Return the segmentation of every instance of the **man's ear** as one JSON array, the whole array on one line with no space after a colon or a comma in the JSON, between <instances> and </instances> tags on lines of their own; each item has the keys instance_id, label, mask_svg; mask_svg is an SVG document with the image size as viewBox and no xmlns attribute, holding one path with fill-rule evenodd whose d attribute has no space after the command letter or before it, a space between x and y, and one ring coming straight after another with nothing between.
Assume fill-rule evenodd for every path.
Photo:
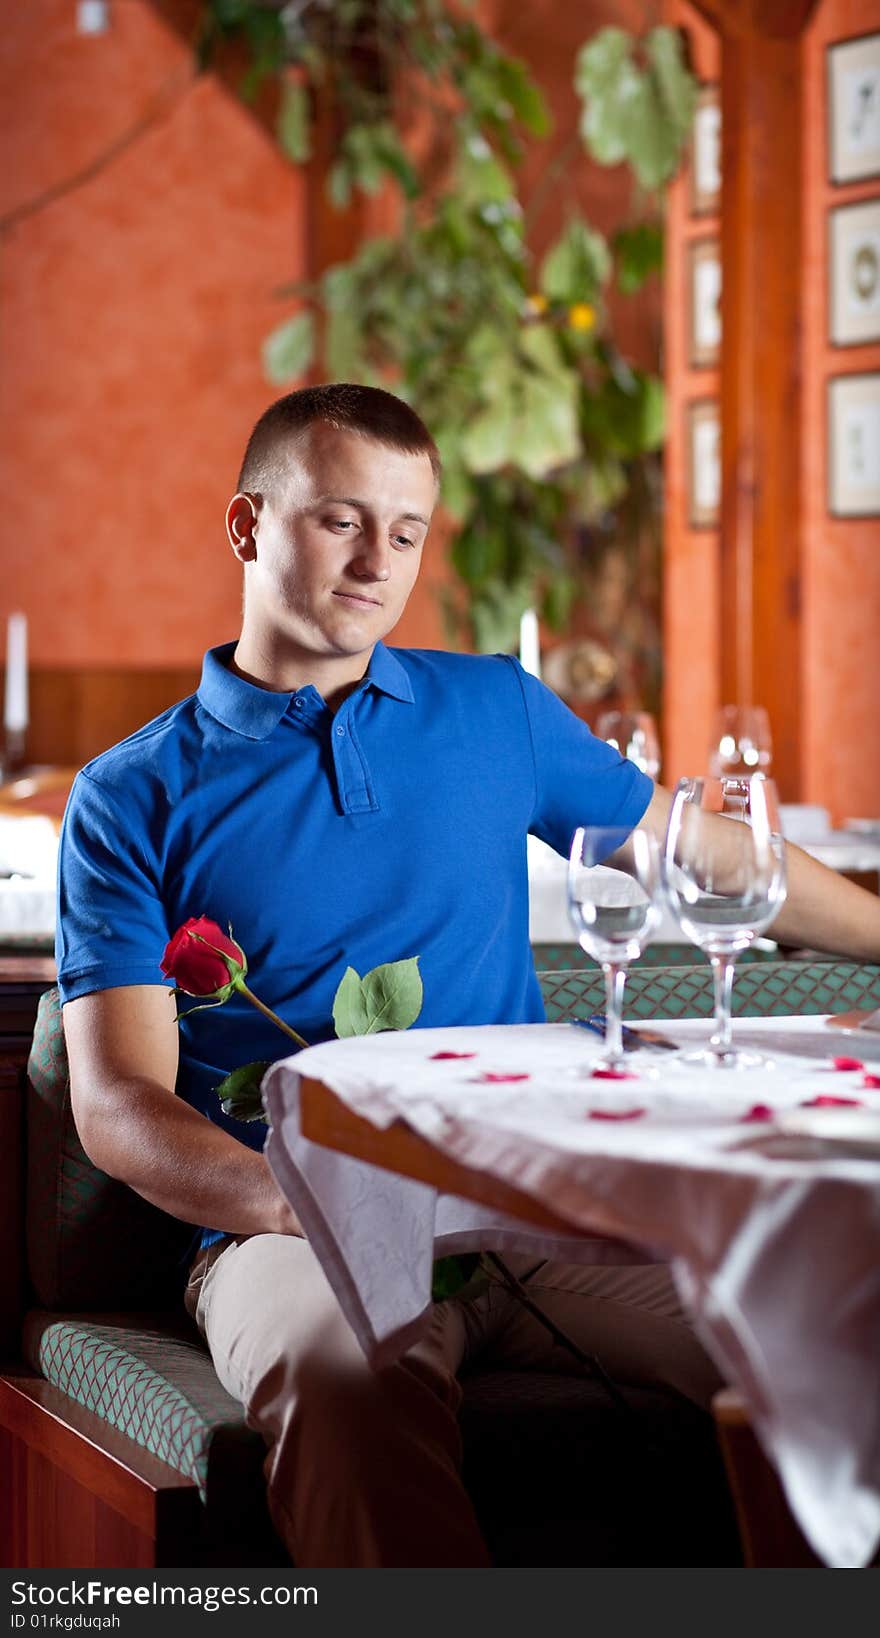
<instances>
[{"instance_id":1,"label":"man's ear","mask_svg":"<svg viewBox=\"0 0 880 1638\"><path fill-rule=\"evenodd\" d=\"M259 495L246 492L237 492L231 500L226 510L226 528L228 539L237 558L243 563L253 561L256 555L256 531L261 499Z\"/></svg>"}]
</instances>

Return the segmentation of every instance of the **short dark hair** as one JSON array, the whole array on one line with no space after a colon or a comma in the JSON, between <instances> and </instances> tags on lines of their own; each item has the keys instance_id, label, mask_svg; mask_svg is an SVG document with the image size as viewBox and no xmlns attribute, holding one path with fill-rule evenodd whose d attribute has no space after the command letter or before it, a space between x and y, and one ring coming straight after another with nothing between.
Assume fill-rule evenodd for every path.
<instances>
[{"instance_id":1,"label":"short dark hair","mask_svg":"<svg viewBox=\"0 0 880 1638\"><path fill-rule=\"evenodd\" d=\"M289 393L269 406L256 423L250 436L238 480L237 490L264 494L276 487L280 476L280 449L314 423L324 421L337 428L350 430L405 453L427 455L438 483L441 469L440 455L433 438L417 413L401 399L384 389L352 383L330 383L305 388Z\"/></svg>"}]
</instances>

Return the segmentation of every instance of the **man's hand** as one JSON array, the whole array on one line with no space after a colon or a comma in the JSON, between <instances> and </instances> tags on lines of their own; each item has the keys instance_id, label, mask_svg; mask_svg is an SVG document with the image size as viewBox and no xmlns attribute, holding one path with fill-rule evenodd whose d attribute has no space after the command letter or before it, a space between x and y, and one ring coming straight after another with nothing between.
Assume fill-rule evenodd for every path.
<instances>
[{"instance_id":1,"label":"man's hand","mask_svg":"<svg viewBox=\"0 0 880 1638\"><path fill-rule=\"evenodd\" d=\"M783 945L813 948L859 961L880 962L880 898L844 878L791 843L786 843L787 897L768 933ZM673 798L667 789L657 785L641 824L655 835L662 851ZM732 821L718 816L716 821L719 864L730 845ZM626 869L625 848L614 860Z\"/></svg>"},{"instance_id":2,"label":"man's hand","mask_svg":"<svg viewBox=\"0 0 880 1638\"><path fill-rule=\"evenodd\" d=\"M162 1210L185 1221L233 1233L273 1232L298 1235L302 1232L293 1210L279 1189L263 1155L247 1147L175 1095L178 1060L178 1030L173 992L163 985L113 988L67 1003L62 1011L70 1070L72 1112L83 1147L94 1164L127 1184Z\"/></svg>"}]
</instances>

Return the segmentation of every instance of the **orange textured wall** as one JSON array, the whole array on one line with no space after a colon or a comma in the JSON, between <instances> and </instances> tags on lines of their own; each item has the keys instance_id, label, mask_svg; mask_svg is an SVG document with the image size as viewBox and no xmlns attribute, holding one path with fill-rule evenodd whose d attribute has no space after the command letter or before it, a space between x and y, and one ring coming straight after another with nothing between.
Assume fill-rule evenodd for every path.
<instances>
[{"instance_id":1,"label":"orange textured wall","mask_svg":"<svg viewBox=\"0 0 880 1638\"><path fill-rule=\"evenodd\" d=\"M296 207L299 181L279 160L267 135L211 78L193 79L190 52L145 3L113 5L111 28L101 37L78 37L70 0L37 0L6 12L0 75L0 137L9 160L3 179L2 364L2 469L5 494L16 497L16 529L3 537L3 604L28 613L32 660L37 664L131 663L138 665L188 663L210 642L235 634L240 575L224 544L221 510L250 425L270 396L260 374L259 343L275 312L271 291L297 267Z\"/></svg>"},{"instance_id":2,"label":"orange textured wall","mask_svg":"<svg viewBox=\"0 0 880 1638\"><path fill-rule=\"evenodd\" d=\"M2 364L0 368L0 467L7 496L15 495L15 530L3 536L0 647L9 609L26 610L34 666L131 665L149 667L192 665L207 645L235 634L239 616L239 573L225 545L221 515L245 439L256 416L277 393L260 370L260 341L289 306L275 292L305 271L305 179L280 158L270 133L215 77L193 78L187 30L194 10L188 0L127 0L110 6L110 30L96 38L76 34L76 0L34 0L5 10L0 62L0 137L7 162L0 180ZM574 51L586 36L609 20L643 28L654 5L598 3L564 19L550 0L526 8L495 0L482 8L508 48L526 56L563 112L559 140L577 116L571 84ZM447 580L443 532L437 530L418 586L395 641L440 646L446 641L434 588ZM554 233L559 201L570 185L600 193L596 219L614 218L619 176L589 168L578 152L549 194L537 237ZM657 304L630 305L626 343L637 355L657 341ZM556 142L534 145L529 164L537 181Z\"/></svg>"},{"instance_id":3,"label":"orange textured wall","mask_svg":"<svg viewBox=\"0 0 880 1638\"><path fill-rule=\"evenodd\" d=\"M0 141L7 159L0 184L3 249L0 302L4 340L0 390L0 471L6 496L15 496L15 528L3 532L0 620L14 607L27 612L32 664L168 666L195 664L206 646L237 633L241 574L224 541L223 511L250 426L277 391L261 374L261 339L287 308L275 292L304 271L303 178L280 158L269 132L211 75L195 80L187 41L144 0L112 5L110 30L97 38L77 35L74 0L35 0L6 10L0 62ZM441 642L439 614L427 584L414 601L398 641Z\"/></svg>"},{"instance_id":4,"label":"orange textured wall","mask_svg":"<svg viewBox=\"0 0 880 1638\"><path fill-rule=\"evenodd\" d=\"M804 799L829 806L835 819L880 815L880 519L843 519L830 516L827 501L827 383L830 376L880 370L880 344L833 347L828 342L828 212L832 207L880 197L880 178L837 186L829 181L826 52L829 43L880 31L879 0L825 0L817 9L804 43L805 105L805 223L803 419L804 437L803 641Z\"/></svg>"},{"instance_id":5,"label":"orange textured wall","mask_svg":"<svg viewBox=\"0 0 880 1638\"><path fill-rule=\"evenodd\" d=\"M719 397L719 370L690 367L688 259L691 242L718 234L718 217L691 213L689 172L686 167L668 191L664 312L664 354L668 403L667 440L664 455L665 495L663 605L664 712L663 782L670 786L680 777L703 771L713 716L718 703L719 669L720 572L719 531L689 526L687 451L687 405ZM665 9L665 20L686 30L693 69L702 84L720 84L720 47L717 34L686 0L670 0Z\"/></svg>"}]
</instances>

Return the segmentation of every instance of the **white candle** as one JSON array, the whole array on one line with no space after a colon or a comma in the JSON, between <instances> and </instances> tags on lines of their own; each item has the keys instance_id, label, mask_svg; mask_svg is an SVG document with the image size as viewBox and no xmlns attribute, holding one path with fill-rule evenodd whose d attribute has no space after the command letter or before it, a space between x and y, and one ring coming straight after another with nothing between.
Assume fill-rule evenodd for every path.
<instances>
[{"instance_id":1,"label":"white candle","mask_svg":"<svg viewBox=\"0 0 880 1638\"><path fill-rule=\"evenodd\" d=\"M520 662L525 670L540 680L541 674L539 629L537 615L534 609L527 609L522 614L520 624Z\"/></svg>"},{"instance_id":2,"label":"white candle","mask_svg":"<svg viewBox=\"0 0 880 1638\"><path fill-rule=\"evenodd\" d=\"M28 727L27 620L23 613L12 613L8 618L4 710L4 727L11 732L22 732Z\"/></svg>"}]
</instances>

